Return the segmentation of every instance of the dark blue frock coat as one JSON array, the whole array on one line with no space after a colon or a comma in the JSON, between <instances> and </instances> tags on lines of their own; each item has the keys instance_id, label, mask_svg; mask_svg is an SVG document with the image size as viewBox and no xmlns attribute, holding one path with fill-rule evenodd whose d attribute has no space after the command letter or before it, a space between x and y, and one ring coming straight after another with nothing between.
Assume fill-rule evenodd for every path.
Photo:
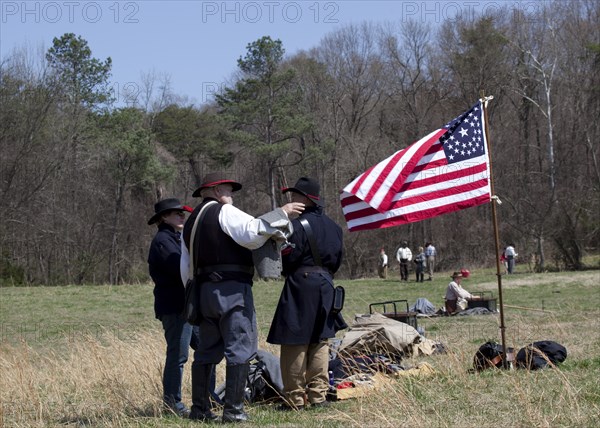
<instances>
[{"instance_id":1,"label":"dark blue frock coat","mask_svg":"<svg viewBox=\"0 0 600 428\"><path fill-rule=\"evenodd\" d=\"M333 274L339 269L342 259L343 236L341 228L332 220L324 214L321 207L309 207L300 217L308 221L312 229L324 270L329 272L298 272L299 267L315 266L307 235L298 218L292 221L294 232L289 240L292 245L291 252L283 251L283 273L286 279L267 338L268 342L273 344L298 345L317 343L325 339L334 337L337 330L346 327L340 314L331 313L334 293Z\"/></svg>"}]
</instances>

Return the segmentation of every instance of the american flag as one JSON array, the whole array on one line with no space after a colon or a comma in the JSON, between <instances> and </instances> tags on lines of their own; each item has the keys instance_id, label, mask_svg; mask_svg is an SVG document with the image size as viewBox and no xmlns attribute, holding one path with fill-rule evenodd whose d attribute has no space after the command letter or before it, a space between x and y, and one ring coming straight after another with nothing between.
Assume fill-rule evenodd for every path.
<instances>
[{"instance_id":1,"label":"american flag","mask_svg":"<svg viewBox=\"0 0 600 428\"><path fill-rule=\"evenodd\" d=\"M491 197L489 167L489 159L487 151L482 103L479 101L470 109L439 129L432 132L410 146L397 152L360 175L343 189L340 195L343 213L350 231L384 228L418 221L490 202Z\"/></svg>"}]
</instances>

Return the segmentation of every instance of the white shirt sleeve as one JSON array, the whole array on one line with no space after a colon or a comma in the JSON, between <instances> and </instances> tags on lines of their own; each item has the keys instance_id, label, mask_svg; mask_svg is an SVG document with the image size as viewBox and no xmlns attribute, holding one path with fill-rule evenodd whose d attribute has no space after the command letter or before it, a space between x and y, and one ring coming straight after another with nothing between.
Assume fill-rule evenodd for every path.
<instances>
[{"instance_id":1,"label":"white shirt sleeve","mask_svg":"<svg viewBox=\"0 0 600 428\"><path fill-rule=\"evenodd\" d=\"M263 221L253 217L230 204L224 204L219 214L219 221L222 231L230 236L235 242L241 246L251 250L259 248L270 238L271 234L267 229Z\"/></svg>"},{"instance_id":2,"label":"white shirt sleeve","mask_svg":"<svg viewBox=\"0 0 600 428\"><path fill-rule=\"evenodd\" d=\"M189 269L190 257L189 252L185 244L183 237L181 239L181 248L180 269L180 273L183 285L186 285L189 278Z\"/></svg>"}]
</instances>

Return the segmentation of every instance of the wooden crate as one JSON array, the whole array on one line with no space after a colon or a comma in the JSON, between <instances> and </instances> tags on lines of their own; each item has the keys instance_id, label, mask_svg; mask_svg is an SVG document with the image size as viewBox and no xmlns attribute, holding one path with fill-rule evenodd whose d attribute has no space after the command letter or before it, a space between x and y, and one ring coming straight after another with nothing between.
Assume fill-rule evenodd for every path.
<instances>
[{"instance_id":1,"label":"wooden crate","mask_svg":"<svg viewBox=\"0 0 600 428\"><path fill-rule=\"evenodd\" d=\"M482 307L487 309L495 313L497 309L496 300L492 292L474 292L470 294L472 294L475 296L479 296L481 300L470 300L468 303L468 309L476 308L477 307Z\"/></svg>"}]
</instances>

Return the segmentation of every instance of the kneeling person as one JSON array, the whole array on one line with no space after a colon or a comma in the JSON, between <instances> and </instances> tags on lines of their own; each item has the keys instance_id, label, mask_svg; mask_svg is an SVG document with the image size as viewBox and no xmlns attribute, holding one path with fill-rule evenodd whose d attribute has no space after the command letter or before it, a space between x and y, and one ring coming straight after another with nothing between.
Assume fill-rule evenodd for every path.
<instances>
[{"instance_id":1,"label":"kneeling person","mask_svg":"<svg viewBox=\"0 0 600 428\"><path fill-rule=\"evenodd\" d=\"M480 296L474 296L466 290L462 288L461 283L462 278L468 278L468 271L464 272L454 272L451 277L452 279L447 288L445 298L445 306L447 314L451 315L465 309L466 309L468 300L479 300Z\"/></svg>"}]
</instances>

